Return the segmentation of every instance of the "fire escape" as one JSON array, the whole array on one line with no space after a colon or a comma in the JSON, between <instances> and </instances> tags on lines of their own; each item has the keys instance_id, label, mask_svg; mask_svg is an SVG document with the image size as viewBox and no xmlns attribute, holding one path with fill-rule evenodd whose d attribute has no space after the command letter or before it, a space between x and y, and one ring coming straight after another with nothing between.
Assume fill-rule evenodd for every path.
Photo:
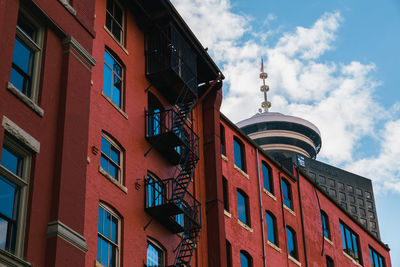
<instances>
[{"instance_id":1,"label":"fire escape","mask_svg":"<svg viewBox=\"0 0 400 267\"><path fill-rule=\"evenodd\" d=\"M145 189L146 195L145 208L148 213L172 232L181 234L181 240L176 252L174 267L189 266L198 238L201 226L200 215L200 204L190 192L190 184L194 176L196 165L199 159L199 138L194 132L191 125L187 121L198 97L197 78L197 66L195 54L172 24L168 24L162 28L158 27L148 31L146 38L146 74L151 83L173 104L169 109L163 110L146 111L146 138L153 148L159 151L171 164L176 166L177 174L158 180L148 176L145 181Z\"/></svg>"}]
</instances>

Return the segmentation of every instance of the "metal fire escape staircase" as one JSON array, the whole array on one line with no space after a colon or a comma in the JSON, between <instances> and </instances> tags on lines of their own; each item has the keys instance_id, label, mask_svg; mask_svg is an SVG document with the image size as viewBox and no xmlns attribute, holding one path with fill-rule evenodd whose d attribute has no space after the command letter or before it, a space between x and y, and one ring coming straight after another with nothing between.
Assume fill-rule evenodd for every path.
<instances>
[{"instance_id":1,"label":"metal fire escape staircase","mask_svg":"<svg viewBox=\"0 0 400 267\"><path fill-rule=\"evenodd\" d=\"M171 96L175 95L174 104L171 108L154 112L146 111L146 138L153 147L166 157L176 168L176 172L171 178L158 180L148 177L145 182L146 190L146 211L154 218L174 233L180 233L182 238L176 250L176 255L173 267L188 267L198 240L201 227L200 214L200 204L190 193L190 184L194 177L195 170L199 157L199 138L193 131L192 127L188 120L198 98L197 91L197 80L195 60L188 55L189 51L184 42L174 28L168 25L166 35L171 37L164 40L165 35L148 35L146 55L146 74L149 79L168 99L172 100Z\"/></svg>"}]
</instances>

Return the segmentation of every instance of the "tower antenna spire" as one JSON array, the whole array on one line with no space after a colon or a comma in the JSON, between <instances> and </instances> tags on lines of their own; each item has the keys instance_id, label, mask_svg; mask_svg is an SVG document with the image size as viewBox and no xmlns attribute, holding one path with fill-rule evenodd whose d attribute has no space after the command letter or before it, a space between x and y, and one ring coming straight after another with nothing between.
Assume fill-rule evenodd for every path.
<instances>
[{"instance_id":1,"label":"tower antenna spire","mask_svg":"<svg viewBox=\"0 0 400 267\"><path fill-rule=\"evenodd\" d=\"M271 101L270 103L267 99L267 93L269 90L269 86L265 84L265 80L267 79L268 75L265 71L264 73L263 59L261 58L260 78L261 79L263 80L263 83L260 88L260 91L264 93L264 100L261 105L261 106L264 110L264 112L268 112L268 111L271 106Z\"/></svg>"}]
</instances>

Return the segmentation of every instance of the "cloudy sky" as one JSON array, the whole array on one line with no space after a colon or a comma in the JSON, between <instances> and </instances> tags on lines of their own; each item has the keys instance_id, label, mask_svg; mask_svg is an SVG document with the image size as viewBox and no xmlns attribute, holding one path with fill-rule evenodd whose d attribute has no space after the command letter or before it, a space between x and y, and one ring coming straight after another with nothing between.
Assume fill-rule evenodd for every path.
<instances>
[{"instance_id":1,"label":"cloudy sky","mask_svg":"<svg viewBox=\"0 0 400 267\"><path fill-rule=\"evenodd\" d=\"M392 266L400 266L400 247L396 221L400 221L400 212L396 205L400 203L400 153L400 34L400 2L393 0L377 1L341 0L324 1L310 0L299 1L291 0L272 1L264 0L171 0L178 10L220 67L225 75L222 112L235 122L256 114L264 97L259 90L261 82L258 77L261 56L264 60L264 68L269 76L266 83L271 87L268 97L272 104L271 111L298 116L309 120L320 129L322 136L322 149L317 159L372 179L375 193L382 238L391 248Z\"/></svg>"}]
</instances>

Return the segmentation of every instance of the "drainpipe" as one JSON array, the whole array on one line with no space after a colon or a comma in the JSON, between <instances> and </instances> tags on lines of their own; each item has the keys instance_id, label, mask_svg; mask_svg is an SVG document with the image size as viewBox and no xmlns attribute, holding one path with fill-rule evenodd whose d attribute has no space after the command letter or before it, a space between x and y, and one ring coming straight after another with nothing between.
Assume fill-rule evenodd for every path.
<instances>
[{"instance_id":1,"label":"drainpipe","mask_svg":"<svg viewBox=\"0 0 400 267\"><path fill-rule=\"evenodd\" d=\"M266 267L266 256L265 239L263 214L262 201L261 187L260 176L259 165L258 148L256 148L256 157L257 173L258 189L259 197L260 215L261 228L262 238L263 258L263 266Z\"/></svg>"},{"instance_id":2,"label":"drainpipe","mask_svg":"<svg viewBox=\"0 0 400 267\"><path fill-rule=\"evenodd\" d=\"M300 211L301 223L302 229L302 233L303 245L304 249L305 261L306 267L308 267L307 251L305 235L304 225L303 214L301 198L300 193L301 195L300 187L299 170L297 166L295 166L296 172L297 181L298 189L298 194Z\"/></svg>"},{"instance_id":3,"label":"drainpipe","mask_svg":"<svg viewBox=\"0 0 400 267\"><path fill-rule=\"evenodd\" d=\"M278 174L279 178L279 182L281 205L282 218L284 230L284 235L287 251L288 249L288 245L287 234L285 218L285 214L283 206L284 202L283 203L282 188L281 176L281 172L280 170ZM286 257L287 262L287 266L289 267L289 259L290 258Z\"/></svg>"}]
</instances>

